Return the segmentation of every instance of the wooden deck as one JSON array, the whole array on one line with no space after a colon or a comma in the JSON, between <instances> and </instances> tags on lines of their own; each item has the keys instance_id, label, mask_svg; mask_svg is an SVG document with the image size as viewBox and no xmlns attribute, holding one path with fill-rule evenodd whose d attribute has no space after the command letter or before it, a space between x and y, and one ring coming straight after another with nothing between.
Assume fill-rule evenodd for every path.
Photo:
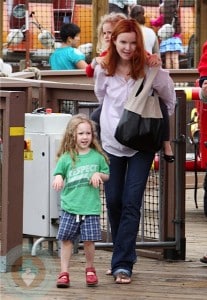
<instances>
[{"instance_id":1,"label":"wooden deck","mask_svg":"<svg viewBox=\"0 0 207 300\"><path fill-rule=\"evenodd\" d=\"M198 300L205 300L207 297L207 265L200 263L199 260L207 249L207 219L203 213L203 189L198 190L198 209L195 208L194 201L193 189L188 189L186 193L186 237L187 241L186 252L186 260L173 262L157 260L143 257L139 257L138 262L135 264L132 283L129 285L118 285L114 283L112 276L106 276L105 273L110 263L111 251L101 250L96 250L96 261L95 265L99 279L99 285L94 288L89 288L85 286L85 279L84 275L85 261L83 250L80 250L78 254L74 254L72 258L70 271L71 285L70 289L57 289L55 286L56 277L59 271L59 258L56 253L52 256L48 255L47 248L44 244L43 247L36 257L31 257L29 252L25 254L24 258L27 268L22 272L1 273L1 293L2 299L9 300L21 299L22 300L34 299L43 300L91 300L95 299L102 300L124 300L128 299L135 300L143 300L147 299L160 300Z\"/></svg>"}]
</instances>

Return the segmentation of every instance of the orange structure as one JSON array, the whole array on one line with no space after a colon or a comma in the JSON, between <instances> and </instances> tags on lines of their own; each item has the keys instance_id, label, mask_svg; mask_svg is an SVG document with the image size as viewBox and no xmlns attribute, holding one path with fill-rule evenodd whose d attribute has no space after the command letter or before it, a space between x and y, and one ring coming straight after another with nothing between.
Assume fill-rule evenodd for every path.
<instances>
[{"instance_id":1,"label":"orange structure","mask_svg":"<svg viewBox=\"0 0 207 300\"><path fill-rule=\"evenodd\" d=\"M92 8L91 1L77 1L77 5L75 0L35 0L37 1L29 0L4 0L3 11L3 42L5 46L9 48L10 51L21 51L25 50L25 43L26 41L24 28L26 20L25 16L24 9L28 9L29 19L29 24L28 28L29 34L29 48L31 51L47 48L41 44L38 36L42 29L46 30L52 34L58 42L59 38L59 32L61 25L65 22L73 22L80 26L81 30L80 43L83 44L92 42ZM184 6L180 5L179 12L180 10L180 17L181 21L183 45L187 47L190 38L195 32L195 9L194 5L189 6ZM146 25L150 26L150 19L159 16L159 6L150 6L150 2L146 1L144 5L146 18ZM8 34L16 29L22 30L23 35L23 39L19 44L11 42L7 45L8 39Z\"/></svg>"}]
</instances>

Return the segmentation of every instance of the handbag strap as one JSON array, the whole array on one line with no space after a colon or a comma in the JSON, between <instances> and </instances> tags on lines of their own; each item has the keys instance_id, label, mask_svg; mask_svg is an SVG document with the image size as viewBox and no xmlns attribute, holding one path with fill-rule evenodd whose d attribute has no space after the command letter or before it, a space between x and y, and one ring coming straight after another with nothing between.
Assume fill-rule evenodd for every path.
<instances>
[{"instance_id":1,"label":"handbag strap","mask_svg":"<svg viewBox=\"0 0 207 300\"><path fill-rule=\"evenodd\" d=\"M154 67L150 69L149 70L149 74L145 81L143 78L138 79L135 84L132 90L132 92L129 96L124 106L125 109L136 112L141 110L145 107L147 100L148 102L148 98L151 88L152 90L152 83L158 71L159 67ZM139 90L142 83L143 82L143 88L139 93L136 97L136 95ZM158 94L154 93L154 96L157 97L157 95Z\"/></svg>"},{"instance_id":2,"label":"handbag strap","mask_svg":"<svg viewBox=\"0 0 207 300\"><path fill-rule=\"evenodd\" d=\"M153 67L150 69L150 73L146 80L143 80L146 78L139 78L136 82L128 99L127 102L131 99L135 97L137 98L141 93L142 97L147 97L152 86L152 83L158 71L159 67Z\"/></svg>"}]
</instances>

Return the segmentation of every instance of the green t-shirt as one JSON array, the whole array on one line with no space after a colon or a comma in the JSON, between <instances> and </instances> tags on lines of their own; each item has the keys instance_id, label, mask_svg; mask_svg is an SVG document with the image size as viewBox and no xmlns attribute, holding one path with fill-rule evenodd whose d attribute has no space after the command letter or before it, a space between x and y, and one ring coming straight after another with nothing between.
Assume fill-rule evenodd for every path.
<instances>
[{"instance_id":1,"label":"green t-shirt","mask_svg":"<svg viewBox=\"0 0 207 300\"><path fill-rule=\"evenodd\" d=\"M54 176L58 174L62 176L65 182L63 190L61 192L61 209L65 211L73 214L84 215L100 215L101 211L100 190L99 188L95 188L89 183L90 179L95 172L99 172L109 174L109 167L104 157L100 153L93 149L90 149L89 153L82 155L78 155L75 165L72 164L72 160L69 153L66 153L61 156L58 161L54 172Z\"/></svg>"}]
</instances>

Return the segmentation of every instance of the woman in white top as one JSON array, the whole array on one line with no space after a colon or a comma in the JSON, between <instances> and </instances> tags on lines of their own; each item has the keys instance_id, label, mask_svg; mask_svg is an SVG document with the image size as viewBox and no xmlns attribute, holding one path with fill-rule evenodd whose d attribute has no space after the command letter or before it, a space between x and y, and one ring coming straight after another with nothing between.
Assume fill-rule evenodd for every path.
<instances>
[{"instance_id":1,"label":"woman in white top","mask_svg":"<svg viewBox=\"0 0 207 300\"><path fill-rule=\"evenodd\" d=\"M149 28L150 27L145 26L145 11L143 6L139 5L134 5L130 12L130 17L136 20L139 24L141 28L143 34L145 47L146 51L147 51L152 54L155 53L160 54L159 48L159 44L157 36L153 29Z\"/></svg>"},{"instance_id":2,"label":"woman in white top","mask_svg":"<svg viewBox=\"0 0 207 300\"><path fill-rule=\"evenodd\" d=\"M95 93L99 102L103 104L101 112L100 122L102 147L108 155L110 160L110 179L105 185L105 192L109 219L110 221L113 244L114 244L111 265L112 274L115 278L115 282L122 284L130 283L133 269L133 265L136 260L136 255L135 248L140 219L140 210L144 191L149 173L155 153L153 152L139 152L122 145L115 139L114 134L124 108L125 103L130 94L137 79L143 77L147 80L150 70L147 66L147 55L145 49L141 30L135 19L128 19L119 21L113 30L110 43L107 54L103 59L104 65L96 65L95 70ZM176 99L173 82L169 75L169 72L160 68L156 77L153 82L152 86L166 103L169 114L173 113Z\"/></svg>"}]
</instances>

